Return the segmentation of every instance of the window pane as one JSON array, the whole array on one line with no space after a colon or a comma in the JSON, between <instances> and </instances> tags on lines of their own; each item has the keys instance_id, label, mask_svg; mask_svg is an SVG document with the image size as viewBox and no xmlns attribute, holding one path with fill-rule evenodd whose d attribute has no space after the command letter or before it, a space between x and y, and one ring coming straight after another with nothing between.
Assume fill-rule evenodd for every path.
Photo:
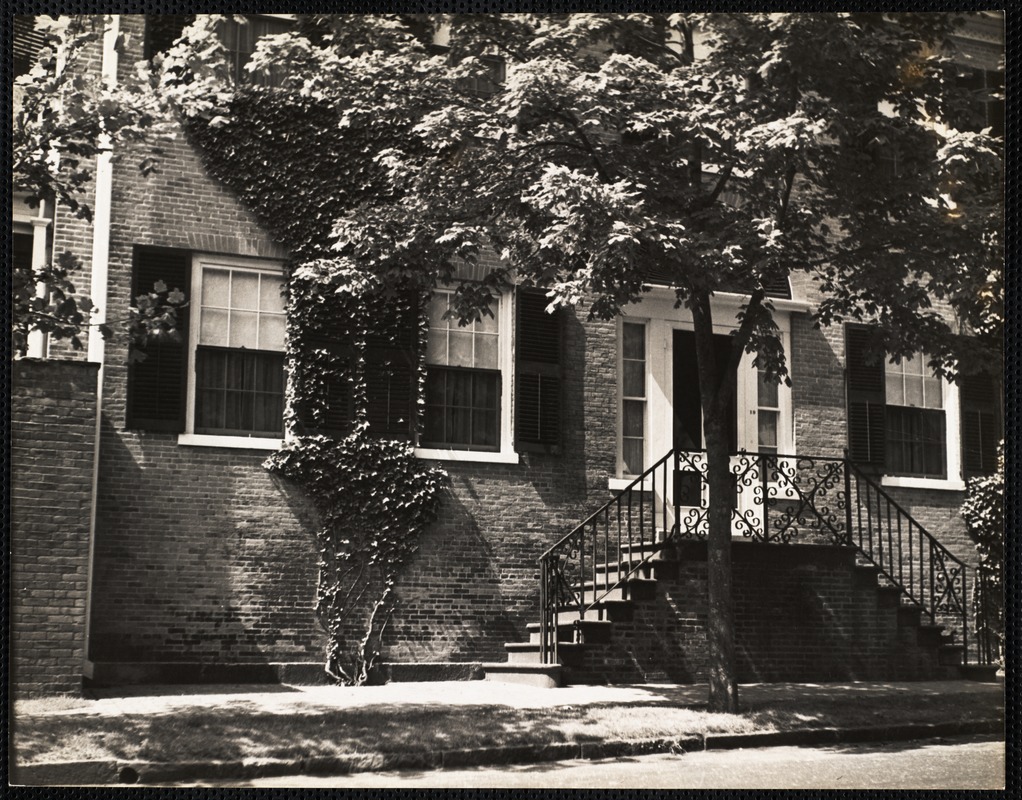
<instances>
[{"instance_id":1,"label":"window pane","mask_svg":"<svg viewBox=\"0 0 1022 800\"><path fill-rule=\"evenodd\" d=\"M885 399L888 404L901 406L905 405L904 398L904 378L903 373L897 366L888 364L887 371L885 375Z\"/></svg>"},{"instance_id":2,"label":"window pane","mask_svg":"<svg viewBox=\"0 0 1022 800\"><path fill-rule=\"evenodd\" d=\"M924 398L924 407L931 409L938 409L943 408L943 403L942 380L934 376L927 376L924 380L923 384Z\"/></svg>"},{"instance_id":3,"label":"window pane","mask_svg":"<svg viewBox=\"0 0 1022 800\"><path fill-rule=\"evenodd\" d=\"M260 296L259 307L261 311L273 313L283 313L284 309L283 298L281 294L282 284L281 279L266 275L262 275L260 281Z\"/></svg>"},{"instance_id":4,"label":"window pane","mask_svg":"<svg viewBox=\"0 0 1022 800\"><path fill-rule=\"evenodd\" d=\"M624 358L643 360L645 357L645 326L641 324L629 323L622 324L622 353Z\"/></svg>"},{"instance_id":5,"label":"window pane","mask_svg":"<svg viewBox=\"0 0 1022 800\"><path fill-rule=\"evenodd\" d=\"M904 400L903 405L914 407L923 407L923 380L921 376L912 376L908 375L905 377Z\"/></svg>"},{"instance_id":6,"label":"window pane","mask_svg":"<svg viewBox=\"0 0 1022 800\"><path fill-rule=\"evenodd\" d=\"M259 306L259 277L258 273L237 270L233 270L231 277L231 307L235 309L257 310Z\"/></svg>"},{"instance_id":7,"label":"window pane","mask_svg":"<svg viewBox=\"0 0 1022 800\"><path fill-rule=\"evenodd\" d=\"M202 306L215 306L223 308L227 308L229 304L229 274L227 270L204 268L202 276Z\"/></svg>"},{"instance_id":8,"label":"window pane","mask_svg":"<svg viewBox=\"0 0 1022 800\"><path fill-rule=\"evenodd\" d=\"M464 329L452 329L449 334L449 344L448 365L454 366L473 367L473 335Z\"/></svg>"},{"instance_id":9,"label":"window pane","mask_svg":"<svg viewBox=\"0 0 1022 800\"><path fill-rule=\"evenodd\" d=\"M446 331L438 331L431 328L427 336L426 361L428 364L447 365L447 340Z\"/></svg>"},{"instance_id":10,"label":"window pane","mask_svg":"<svg viewBox=\"0 0 1022 800\"><path fill-rule=\"evenodd\" d=\"M447 328L447 321L442 318L448 307L448 295L445 293L435 293L428 304L428 323L431 328Z\"/></svg>"},{"instance_id":11,"label":"window pane","mask_svg":"<svg viewBox=\"0 0 1022 800\"><path fill-rule=\"evenodd\" d=\"M258 343L257 330L257 312L241 311L231 311L229 346L235 348L256 348Z\"/></svg>"},{"instance_id":12,"label":"window pane","mask_svg":"<svg viewBox=\"0 0 1022 800\"><path fill-rule=\"evenodd\" d=\"M475 324L475 329L480 332L496 334L498 330L499 308L498 304L494 303L490 310L494 313L492 317L483 313L479 322Z\"/></svg>"},{"instance_id":13,"label":"window pane","mask_svg":"<svg viewBox=\"0 0 1022 800\"><path fill-rule=\"evenodd\" d=\"M643 469L643 443L641 439L629 439L625 438L622 443L622 454L624 465L624 473L631 475L638 475L642 473Z\"/></svg>"},{"instance_id":14,"label":"window pane","mask_svg":"<svg viewBox=\"0 0 1022 800\"><path fill-rule=\"evenodd\" d=\"M475 339L475 362L473 366L482 369L497 369L499 365L498 362L498 341L496 336L487 334L476 334Z\"/></svg>"},{"instance_id":15,"label":"window pane","mask_svg":"<svg viewBox=\"0 0 1022 800\"><path fill-rule=\"evenodd\" d=\"M622 425L623 435L627 437L643 437L644 433L644 419L645 403L640 401L632 401L626 400L623 404L623 416Z\"/></svg>"},{"instance_id":16,"label":"window pane","mask_svg":"<svg viewBox=\"0 0 1022 800\"><path fill-rule=\"evenodd\" d=\"M228 346L228 312L224 310L214 310L203 308L201 313L200 342L207 345L216 346Z\"/></svg>"},{"instance_id":17,"label":"window pane","mask_svg":"<svg viewBox=\"0 0 1022 800\"><path fill-rule=\"evenodd\" d=\"M629 397L645 397L645 363L640 361L624 361L622 365L623 371L622 391L624 396Z\"/></svg>"},{"instance_id":18,"label":"window pane","mask_svg":"<svg viewBox=\"0 0 1022 800\"><path fill-rule=\"evenodd\" d=\"M758 404L760 407L773 408L778 408L778 384L765 380L765 370L757 370L757 380Z\"/></svg>"},{"instance_id":19,"label":"window pane","mask_svg":"<svg viewBox=\"0 0 1022 800\"><path fill-rule=\"evenodd\" d=\"M777 445L778 412L760 409L758 413L758 441L760 449L769 448L774 449Z\"/></svg>"},{"instance_id":20,"label":"window pane","mask_svg":"<svg viewBox=\"0 0 1022 800\"><path fill-rule=\"evenodd\" d=\"M259 339L257 347L264 350L283 350L285 339L285 319L283 315L269 314L261 314L259 321Z\"/></svg>"}]
</instances>

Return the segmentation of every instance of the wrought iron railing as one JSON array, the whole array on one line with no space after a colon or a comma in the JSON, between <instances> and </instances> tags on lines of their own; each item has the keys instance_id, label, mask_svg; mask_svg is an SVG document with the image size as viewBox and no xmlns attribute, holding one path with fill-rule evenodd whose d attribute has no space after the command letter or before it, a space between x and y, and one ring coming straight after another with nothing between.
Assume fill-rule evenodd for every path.
<instances>
[{"instance_id":1,"label":"wrought iron railing","mask_svg":"<svg viewBox=\"0 0 1022 800\"><path fill-rule=\"evenodd\" d=\"M968 660L990 665L997 652L997 638L988 620L992 595L982 574L975 589L976 636L969 642L968 567L939 542L869 476L845 458L741 452L730 457L732 534L771 543L808 542L853 546L934 623L943 624L960 637ZM671 539L704 538L709 530L706 452L672 450L541 556L541 652L544 663L555 663L562 630L600 613L599 604L624 588Z\"/></svg>"},{"instance_id":2,"label":"wrought iron railing","mask_svg":"<svg viewBox=\"0 0 1022 800\"><path fill-rule=\"evenodd\" d=\"M561 627L574 628L574 622L586 619L587 614L644 567L670 537L677 513L668 500L668 481L674 478L675 454L672 450L639 476L613 498L545 552L540 559L540 636L543 663L557 663Z\"/></svg>"}]
</instances>

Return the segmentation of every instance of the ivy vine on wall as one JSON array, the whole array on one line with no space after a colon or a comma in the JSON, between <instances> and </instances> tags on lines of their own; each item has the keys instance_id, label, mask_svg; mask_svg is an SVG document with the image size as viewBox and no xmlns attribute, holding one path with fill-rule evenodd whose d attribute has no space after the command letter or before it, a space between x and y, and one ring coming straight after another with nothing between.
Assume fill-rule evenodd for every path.
<instances>
[{"instance_id":1,"label":"ivy vine on wall","mask_svg":"<svg viewBox=\"0 0 1022 800\"><path fill-rule=\"evenodd\" d=\"M415 551L424 528L435 518L447 474L414 456L412 446L418 414L413 413L400 434L376 421L370 410L368 353L384 344L407 359L417 405L424 379L425 274L422 286L396 285L370 273L341 267L331 258L330 239L334 221L368 193L385 191L381 170L363 154L374 149L357 139L380 134L371 130L341 132L334 112L291 95L283 96L255 88L234 92L230 115L214 126L202 116L188 120L187 132L210 174L234 191L267 230L293 254L286 268L288 381L284 422L294 436L264 463L266 468L300 485L318 511L320 572L316 612L328 636L326 671L338 681L358 685L370 680L387 624L396 604L395 583ZM407 323L414 319L410 343Z\"/></svg>"},{"instance_id":2,"label":"ivy vine on wall","mask_svg":"<svg viewBox=\"0 0 1022 800\"><path fill-rule=\"evenodd\" d=\"M398 576L410 560L427 525L435 519L447 473L415 457L411 444L415 421L410 421L406 440L379 436L373 429L366 353L372 341L399 339L400 326L380 323L413 315L419 322L412 354L415 384L421 386L424 370L421 345L425 322L419 292L391 293L374 277L338 270L322 259L294 266L289 280L287 425L299 433L265 461L266 468L299 484L311 499L319 515L320 579L316 610L329 637L326 670L335 680L358 685L370 680L388 622L397 602L394 589Z\"/></svg>"}]
</instances>

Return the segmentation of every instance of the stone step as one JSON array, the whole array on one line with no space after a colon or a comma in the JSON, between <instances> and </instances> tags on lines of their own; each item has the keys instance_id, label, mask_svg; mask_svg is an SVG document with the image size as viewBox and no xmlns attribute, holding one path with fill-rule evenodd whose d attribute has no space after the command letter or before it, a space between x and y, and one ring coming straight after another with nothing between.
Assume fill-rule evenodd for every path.
<instances>
[{"instance_id":1,"label":"stone step","mask_svg":"<svg viewBox=\"0 0 1022 800\"><path fill-rule=\"evenodd\" d=\"M940 645L942 641L944 626L940 624L936 624L927 622L922 622L918 625L917 632L918 641L922 644L933 646Z\"/></svg>"},{"instance_id":2,"label":"stone step","mask_svg":"<svg viewBox=\"0 0 1022 800\"><path fill-rule=\"evenodd\" d=\"M499 662L501 663L483 663L484 680L497 681L528 685L545 688L555 688L563 685L563 669L560 665Z\"/></svg>"},{"instance_id":3,"label":"stone step","mask_svg":"<svg viewBox=\"0 0 1022 800\"><path fill-rule=\"evenodd\" d=\"M506 643L505 648L508 654L508 664L541 664L541 646L537 643L515 643ZM559 642L557 646L558 663L567 666L576 666L582 663L584 643Z\"/></svg>"},{"instance_id":4,"label":"stone step","mask_svg":"<svg viewBox=\"0 0 1022 800\"><path fill-rule=\"evenodd\" d=\"M563 621L559 621L557 628L557 641L564 642L605 643L609 641L611 636L612 622L607 620L593 619L580 619L576 616L573 618L569 616ZM539 644L541 635L541 623L528 623L526 629L529 634L529 642L533 644Z\"/></svg>"},{"instance_id":5,"label":"stone step","mask_svg":"<svg viewBox=\"0 0 1022 800\"><path fill-rule=\"evenodd\" d=\"M879 568L870 564L863 564L857 563L854 567L854 573L856 584L863 587L878 587L879 583L878 579L880 572Z\"/></svg>"},{"instance_id":6,"label":"stone step","mask_svg":"<svg viewBox=\"0 0 1022 800\"><path fill-rule=\"evenodd\" d=\"M903 604L898 607L897 611L898 625L904 627L919 627L921 623L922 608L920 606Z\"/></svg>"},{"instance_id":7,"label":"stone step","mask_svg":"<svg viewBox=\"0 0 1022 800\"><path fill-rule=\"evenodd\" d=\"M605 578L611 585L617 582L622 575L626 575L634 569L632 577L656 580L673 580L677 578L679 565L677 561L664 558L659 554L644 562L636 556L629 561L624 559L618 564L597 564L595 568L598 584L602 584Z\"/></svg>"},{"instance_id":8,"label":"stone step","mask_svg":"<svg viewBox=\"0 0 1022 800\"><path fill-rule=\"evenodd\" d=\"M883 585L877 587L878 604L882 607L887 607L898 608L901 604L902 589L894 585Z\"/></svg>"},{"instance_id":9,"label":"stone step","mask_svg":"<svg viewBox=\"0 0 1022 800\"><path fill-rule=\"evenodd\" d=\"M657 581L653 579L630 578L608 592L603 582L599 581L594 585L592 581L586 581L580 586L586 595L585 599L588 604L592 602L599 597L602 602L609 600L629 600L639 602L649 601L656 599ZM579 587L575 587L577 591Z\"/></svg>"}]
</instances>

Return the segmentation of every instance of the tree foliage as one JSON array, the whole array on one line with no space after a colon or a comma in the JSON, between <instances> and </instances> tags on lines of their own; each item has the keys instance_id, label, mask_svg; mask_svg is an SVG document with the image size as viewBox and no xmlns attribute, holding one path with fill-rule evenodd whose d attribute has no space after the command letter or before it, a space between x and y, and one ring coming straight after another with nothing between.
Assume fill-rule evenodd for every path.
<instances>
[{"instance_id":1,"label":"tree foliage","mask_svg":"<svg viewBox=\"0 0 1022 800\"><path fill-rule=\"evenodd\" d=\"M97 158L119 146L147 142L152 136L173 135L169 109L153 83L154 79L144 64L116 82L103 77L90 60L103 37L106 23L104 17L83 15L70 17L37 17L36 26L44 41L29 72L14 79L15 102L12 124L12 191L25 194L32 208L46 201L84 220L92 221L92 207L85 201L95 175ZM81 336L90 326L94 303L74 285L81 268L81 255L67 251L41 266L15 264L12 273L13 302L12 333L14 353L24 356L30 331L42 331L54 339L67 339L76 350L82 347ZM176 311L186 300L180 291L163 286L140 295L125 317L96 326L104 337L122 331L132 345L143 343L146 335L174 334ZM140 160L139 168L144 175L157 167L159 154L154 152ZM130 347L130 358L144 357L138 349Z\"/></svg>"},{"instance_id":2,"label":"tree foliage","mask_svg":"<svg viewBox=\"0 0 1022 800\"><path fill-rule=\"evenodd\" d=\"M807 273L822 297L812 312L818 325L861 319L875 323L875 349L899 358L925 349L935 371L951 376L998 361L1003 249L1001 234L1002 143L988 133L958 129L963 100L956 92L947 44L957 22L950 14L802 13L699 14L317 15L301 17L294 32L261 39L248 67L252 74L277 75L279 86L235 85L224 79L214 18L200 18L165 58L162 89L176 102L218 173L306 260L330 258L334 291L370 275L386 284L411 281L425 288L450 279L457 261L474 262L486 248L500 255L503 266L457 289L454 314L472 320L515 282L546 288L552 307L588 301L590 316L610 318L648 291L651 266L693 313L712 499L727 497L726 418L742 352L750 352L772 381L788 380L788 369L766 288L797 272ZM736 710L730 590L730 535L727 503L715 499L710 516L711 701L715 708ZM719 371L713 358L714 293L738 291L749 297L736 316L732 360ZM267 169L252 169L258 154Z\"/></svg>"}]
</instances>

